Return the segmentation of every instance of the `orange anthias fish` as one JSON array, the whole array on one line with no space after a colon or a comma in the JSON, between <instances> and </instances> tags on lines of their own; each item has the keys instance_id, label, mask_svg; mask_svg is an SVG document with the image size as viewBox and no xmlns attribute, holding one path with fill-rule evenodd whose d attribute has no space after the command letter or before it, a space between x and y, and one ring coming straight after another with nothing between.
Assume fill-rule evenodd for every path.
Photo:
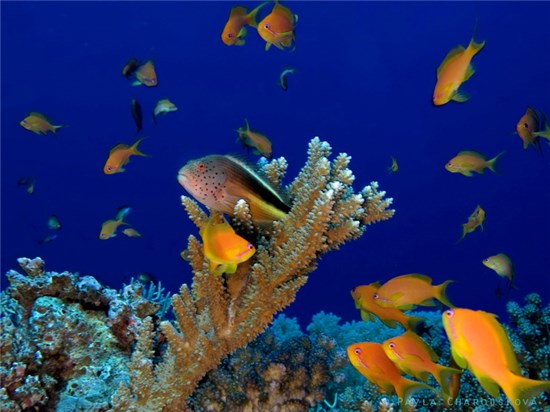
<instances>
[{"instance_id":1,"label":"orange anthias fish","mask_svg":"<svg viewBox=\"0 0 550 412\"><path fill-rule=\"evenodd\" d=\"M178 173L178 182L198 201L213 210L232 215L236 204L240 199L244 199L249 205L253 221L258 223L269 222L285 218L290 209L278 192L274 189L249 166L235 157L227 155L210 155L205 157L189 161L186 165L181 168Z\"/></svg>"},{"instance_id":2,"label":"orange anthias fish","mask_svg":"<svg viewBox=\"0 0 550 412\"><path fill-rule=\"evenodd\" d=\"M269 50L272 44L282 50L291 46L295 40L294 30L297 19L297 15L293 15L291 11L286 7L279 4L278 0L276 1L271 13L260 22L257 27L258 32L262 39L266 41L265 50Z\"/></svg>"},{"instance_id":3,"label":"orange anthias fish","mask_svg":"<svg viewBox=\"0 0 550 412\"><path fill-rule=\"evenodd\" d=\"M153 62L149 59L145 64L139 66L135 72L135 76L136 80L132 85L136 86L142 84L149 87L154 87L158 85L158 81L157 76Z\"/></svg>"},{"instance_id":4,"label":"orange anthias fish","mask_svg":"<svg viewBox=\"0 0 550 412\"><path fill-rule=\"evenodd\" d=\"M386 340L382 345L383 349L386 354L400 370L425 382L429 380L429 374L433 375L440 386L447 399L450 396L448 387L451 383L454 374L462 374L461 370L444 366L436 363L439 357L428 344L412 331L406 331L403 335Z\"/></svg>"},{"instance_id":5,"label":"orange anthias fish","mask_svg":"<svg viewBox=\"0 0 550 412\"><path fill-rule=\"evenodd\" d=\"M236 6L231 9L229 18L225 25L221 35L222 42L228 46L235 45L245 45L245 38L247 34L246 25L249 25L253 27L257 27L256 16L258 12L267 2L264 2L247 14L247 8L240 6Z\"/></svg>"},{"instance_id":6,"label":"orange anthias fish","mask_svg":"<svg viewBox=\"0 0 550 412\"><path fill-rule=\"evenodd\" d=\"M514 352L513 347L504 329L496 319L496 315L486 312L460 308L454 308L444 312L442 316L443 323L446 333L451 344L451 352L454 359L460 368L468 368L477 379L485 391L494 397L499 397L499 387L501 388L516 412L527 412L530 408L531 399L544 391L550 392L550 381L542 381L529 379L521 376L521 370Z\"/></svg>"},{"instance_id":7,"label":"orange anthias fish","mask_svg":"<svg viewBox=\"0 0 550 412\"><path fill-rule=\"evenodd\" d=\"M408 316L398 309L387 307L383 307L375 303L374 296L380 286L381 285L377 282L367 285L358 286L352 290L351 294L357 308L360 309L362 319L367 322L370 321L374 321L374 316L378 317L385 325L391 328L396 328L399 324L407 329L415 329L418 324L426 319L423 318Z\"/></svg>"},{"instance_id":8,"label":"orange anthias fish","mask_svg":"<svg viewBox=\"0 0 550 412\"><path fill-rule=\"evenodd\" d=\"M439 285L432 285L432 279L426 275L418 274L408 274L395 277L391 279L381 286L373 295L375 302L382 307L391 307L406 310L414 308L417 305L430 306L434 305L433 300L434 298L446 306L453 307L446 295L446 288L453 280L448 280Z\"/></svg>"},{"instance_id":9,"label":"orange anthias fish","mask_svg":"<svg viewBox=\"0 0 550 412\"><path fill-rule=\"evenodd\" d=\"M457 243L464 239L466 235L474 231L480 226L483 231L483 222L485 221L486 215L485 211L477 204L476 208L469 217L467 222L463 226L463 231L462 236L457 242Z\"/></svg>"},{"instance_id":10,"label":"orange anthias fish","mask_svg":"<svg viewBox=\"0 0 550 412\"><path fill-rule=\"evenodd\" d=\"M102 225L102 227L99 235L99 239L103 240L107 240L108 239L116 236L116 232L119 226L128 224L124 222L122 218L118 219L112 219L105 221Z\"/></svg>"},{"instance_id":11,"label":"orange anthias fish","mask_svg":"<svg viewBox=\"0 0 550 412\"><path fill-rule=\"evenodd\" d=\"M203 242L203 248L204 256L209 260L209 272L218 276L224 273L230 274L235 273L238 264L246 261L254 255L256 248L250 242L236 234L234 230L225 219L222 215L217 215L213 214L201 228L199 233Z\"/></svg>"},{"instance_id":12,"label":"orange anthias fish","mask_svg":"<svg viewBox=\"0 0 550 412\"><path fill-rule=\"evenodd\" d=\"M260 154L266 157L266 158L270 158L272 154L272 145L270 140L266 136L259 132L251 130L248 122L245 118L245 126L241 127L236 130L238 134L238 140L240 140L243 147L247 147L248 148L252 147L256 149L254 154Z\"/></svg>"},{"instance_id":13,"label":"orange anthias fish","mask_svg":"<svg viewBox=\"0 0 550 412\"><path fill-rule=\"evenodd\" d=\"M105 164L103 169L105 174L111 174L123 172L126 170L122 167L129 162L129 158L131 155L148 156L137 149L138 145L144 139L140 137L131 147L126 144L119 144L110 150L108 158Z\"/></svg>"},{"instance_id":14,"label":"orange anthias fish","mask_svg":"<svg viewBox=\"0 0 550 412\"><path fill-rule=\"evenodd\" d=\"M535 110L530 107L527 107L526 112L519 120L516 126L516 131L519 136L523 142L523 148L526 149L531 145L537 150L540 150L540 139L537 133L539 130L539 124L540 120Z\"/></svg>"},{"instance_id":15,"label":"orange anthias fish","mask_svg":"<svg viewBox=\"0 0 550 412\"><path fill-rule=\"evenodd\" d=\"M478 43L472 38L466 49L461 45L451 50L437 69L437 81L433 95L433 104L437 106L443 105L452 100L459 102L465 102L469 97L465 93L458 91L459 87L473 75L475 71L471 63L472 58L484 47L485 41Z\"/></svg>"},{"instance_id":16,"label":"orange anthias fish","mask_svg":"<svg viewBox=\"0 0 550 412\"><path fill-rule=\"evenodd\" d=\"M480 174L484 174L484 169L488 168L495 173L497 173L496 164L497 160L504 152L502 152L490 160L486 160L485 156L478 152L474 151L462 151L446 163L445 169L452 173L460 173L465 176L469 177L474 176L472 172L476 172Z\"/></svg>"},{"instance_id":17,"label":"orange anthias fish","mask_svg":"<svg viewBox=\"0 0 550 412\"><path fill-rule=\"evenodd\" d=\"M40 113L36 112L32 112L19 123L24 128L37 134L47 135L49 131L56 135L56 130L64 126L60 125L52 125L50 121L47 117Z\"/></svg>"},{"instance_id":18,"label":"orange anthias fish","mask_svg":"<svg viewBox=\"0 0 550 412\"><path fill-rule=\"evenodd\" d=\"M408 398L414 393L421 390L431 390L435 392L434 388L423 383L417 382L404 378L398 369L385 353L381 344L368 342L351 344L347 349L347 354L349 359L352 364L364 377L377 386L380 391L389 395L396 393L403 403L407 404Z\"/></svg>"}]
</instances>

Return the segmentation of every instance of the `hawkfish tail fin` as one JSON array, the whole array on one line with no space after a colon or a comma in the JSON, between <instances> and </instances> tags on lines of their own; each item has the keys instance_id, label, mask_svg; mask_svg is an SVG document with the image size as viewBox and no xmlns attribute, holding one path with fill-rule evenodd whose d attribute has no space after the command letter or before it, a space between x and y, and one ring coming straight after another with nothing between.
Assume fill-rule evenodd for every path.
<instances>
[{"instance_id":1,"label":"hawkfish tail fin","mask_svg":"<svg viewBox=\"0 0 550 412\"><path fill-rule=\"evenodd\" d=\"M492 171L497 174L499 174L499 172L497 166L497 161L500 157L502 155L506 152L504 151L503 151L498 154L498 155L491 159L487 162L487 167Z\"/></svg>"},{"instance_id":2,"label":"hawkfish tail fin","mask_svg":"<svg viewBox=\"0 0 550 412\"><path fill-rule=\"evenodd\" d=\"M533 405L532 398L533 398L544 392L550 393L550 381L544 381L529 379L510 372L507 377L506 382L502 382L502 389L512 405L513 405L515 412L527 412L532 409Z\"/></svg>"}]
</instances>

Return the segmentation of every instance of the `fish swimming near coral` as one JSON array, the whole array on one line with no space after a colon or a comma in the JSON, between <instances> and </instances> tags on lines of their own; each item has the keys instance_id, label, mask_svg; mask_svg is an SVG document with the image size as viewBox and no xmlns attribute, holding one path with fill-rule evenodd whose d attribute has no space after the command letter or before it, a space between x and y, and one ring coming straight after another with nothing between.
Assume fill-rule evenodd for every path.
<instances>
[{"instance_id":1,"label":"fish swimming near coral","mask_svg":"<svg viewBox=\"0 0 550 412\"><path fill-rule=\"evenodd\" d=\"M269 159L272 155L272 144L270 140L263 134L257 131L252 131L246 118L245 120L245 125L236 130L238 134L238 140L240 140L243 147L254 148L254 154L260 154Z\"/></svg>"},{"instance_id":2,"label":"fish swimming near coral","mask_svg":"<svg viewBox=\"0 0 550 412\"><path fill-rule=\"evenodd\" d=\"M269 49L272 45L282 50L291 46L295 40L295 36L294 31L297 20L297 16L293 14L287 7L283 6L276 0L272 12L263 19L257 26L258 33L262 39L266 41L265 51Z\"/></svg>"},{"instance_id":3,"label":"fish swimming near coral","mask_svg":"<svg viewBox=\"0 0 550 412\"><path fill-rule=\"evenodd\" d=\"M507 278L509 282L508 285L508 289L515 288L514 284L515 272L514 266L511 260L507 255L503 253L499 253L499 254L485 258L482 262L485 266L493 270L500 276Z\"/></svg>"},{"instance_id":4,"label":"fish swimming near coral","mask_svg":"<svg viewBox=\"0 0 550 412\"><path fill-rule=\"evenodd\" d=\"M126 170L122 167L131 161L129 159L131 155L148 156L148 155L138 150L138 144L145 138L139 138L134 144L130 146L126 144L119 144L110 150L108 158L105 164L103 169L105 174L111 174L124 172Z\"/></svg>"},{"instance_id":5,"label":"fish swimming near coral","mask_svg":"<svg viewBox=\"0 0 550 412\"><path fill-rule=\"evenodd\" d=\"M529 412L532 398L543 392L550 392L550 381L544 381L529 379L522 376L522 372L510 340L501 324L497 320L494 314L478 310L478 311L462 308L456 308L445 311L442 315L443 326L451 345L451 353L458 366L464 369L468 368L477 379L485 391L494 397L500 397L499 388L503 390L510 403L516 412Z\"/></svg>"},{"instance_id":6,"label":"fish swimming near coral","mask_svg":"<svg viewBox=\"0 0 550 412\"><path fill-rule=\"evenodd\" d=\"M476 151L462 151L446 163L445 169L452 173L459 173L468 177L474 176L472 172L483 174L485 169L488 168L495 173L497 173L496 164L497 161L504 151L500 153L492 159L488 160L480 153Z\"/></svg>"},{"instance_id":7,"label":"fish swimming near coral","mask_svg":"<svg viewBox=\"0 0 550 412\"><path fill-rule=\"evenodd\" d=\"M364 377L377 386L380 391L389 395L396 394L406 404L413 393L422 390L430 390L436 392L434 388L423 383L413 381L403 377L397 367L388 357L384 351L381 344L369 342L351 344L347 349L347 354L349 359L352 364Z\"/></svg>"},{"instance_id":8,"label":"fish swimming near coral","mask_svg":"<svg viewBox=\"0 0 550 412\"><path fill-rule=\"evenodd\" d=\"M240 46L245 44L245 38L247 34L246 25L250 25L252 27L257 27L257 23L256 18L257 14L262 7L269 2L264 2L251 11L249 12L244 6L236 6L231 9L229 17L222 32L221 37L223 43L229 46L234 45Z\"/></svg>"},{"instance_id":9,"label":"fish swimming near coral","mask_svg":"<svg viewBox=\"0 0 550 412\"><path fill-rule=\"evenodd\" d=\"M458 243L464 239L466 235L473 232L480 226L483 231L483 224L486 217L486 213L484 209L482 209L480 205L477 205L475 209L469 217L467 222L463 224L463 230L462 237L456 242Z\"/></svg>"},{"instance_id":10,"label":"fish swimming near coral","mask_svg":"<svg viewBox=\"0 0 550 412\"><path fill-rule=\"evenodd\" d=\"M399 309L387 307L383 307L377 304L374 299L374 295L380 286L378 282L367 285L358 286L352 290L351 294L357 308L360 309L361 317L365 322L374 321L376 316L387 326L391 328L395 328L400 325L407 329L411 329L415 330L419 324L425 320L424 318L410 316L405 314Z\"/></svg>"},{"instance_id":11,"label":"fish swimming near coral","mask_svg":"<svg viewBox=\"0 0 550 412\"><path fill-rule=\"evenodd\" d=\"M433 104L437 106L443 105L447 103L451 100L458 102L463 102L469 99L469 96L463 92L458 90L460 86L470 78L475 72L470 60L485 46L485 41L481 42L476 42L473 35L470 43L466 49L461 45L451 50L437 69L437 80L433 94Z\"/></svg>"},{"instance_id":12,"label":"fish swimming near coral","mask_svg":"<svg viewBox=\"0 0 550 412\"><path fill-rule=\"evenodd\" d=\"M407 331L401 335L387 340L382 345L384 351L387 355L401 371L425 382L429 381L429 374L433 375L440 386L442 391L446 398L453 396L447 394L451 391L449 387L455 374L462 374L461 370L441 365L436 363L440 358L428 344L412 331Z\"/></svg>"},{"instance_id":13,"label":"fish swimming near coral","mask_svg":"<svg viewBox=\"0 0 550 412\"><path fill-rule=\"evenodd\" d=\"M253 222L264 223L284 219L290 210L283 198L266 180L261 177L247 164L235 157L228 155L211 155L190 161L179 170L177 180L197 201L212 209L229 215L233 215L235 205L240 199L244 199L249 206Z\"/></svg>"},{"instance_id":14,"label":"fish swimming near coral","mask_svg":"<svg viewBox=\"0 0 550 412\"><path fill-rule=\"evenodd\" d=\"M229 224L222 215L214 213L209 218L207 222L203 224L200 230L200 235L203 242L203 248L204 256L209 260L209 273L219 276L224 273L230 274L234 273L237 269L238 264L246 261L254 255L256 248L248 241L235 233L234 229Z\"/></svg>"},{"instance_id":15,"label":"fish swimming near coral","mask_svg":"<svg viewBox=\"0 0 550 412\"><path fill-rule=\"evenodd\" d=\"M40 113L36 112L32 112L20 122L20 125L27 130L31 131L37 134L47 135L49 131L50 132L57 136L57 129L65 126L61 125L53 125L48 118L44 115Z\"/></svg>"},{"instance_id":16,"label":"fish swimming near coral","mask_svg":"<svg viewBox=\"0 0 550 412\"><path fill-rule=\"evenodd\" d=\"M406 310L414 308L416 305L429 306L434 306L433 299L437 300L446 306L453 307L446 295L446 288L453 280L448 280L439 285L432 285L432 279L428 276L415 273L394 277L379 287L373 296L376 303L383 307L391 307Z\"/></svg>"}]
</instances>

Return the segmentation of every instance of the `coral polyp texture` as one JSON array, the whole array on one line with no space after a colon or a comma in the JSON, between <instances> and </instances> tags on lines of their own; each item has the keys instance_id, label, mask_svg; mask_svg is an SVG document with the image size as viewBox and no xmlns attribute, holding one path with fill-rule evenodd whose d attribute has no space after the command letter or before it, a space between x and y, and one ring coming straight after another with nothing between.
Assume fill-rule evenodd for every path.
<instances>
[{"instance_id":1,"label":"coral polyp texture","mask_svg":"<svg viewBox=\"0 0 550 412\"><path fill-rule=\"evenodd\" d=\"M354 175L348 167L351 157L341 153L330 162L331 148L329 144L316 138L309 143L308 160L295 180L286 187L281 187L288 164L284 158L262 163L259 172L286 195L291 203L291 210L284 219L268 225L254 225L246 201L237 202L233 216L233 226L257 247L257 252L250 260L239 265L236 273L226 276L212 276L199 239L190 234L187 248L182 254L190 263L193 273L192 285L183 284L171 302L176 321L158 320L159 305L146 299L138 285L130 284L120 293L102 286L91 276L80 278L77 274L44 272L42 259L22 259L20 263L27 276L11 271L7 274L11 285L2 296L1 393L2 410L53 408L67 410L181 411L189 409L189 399L202 378L232 352L247 345L266 329L275 314L291 303L314 269L320 256L363 234L366 226L392 217L391 201L374 181L357 194L353 189ZM312 366L309 378L317 382L305 400L292 400L287 406L298 410L319 400L328 375ZM199 229L206 221L206 214L193 199L182 196L182 202L190 218ZM277 383L286 368L277 359L258 372ZM296 388L297 393L305 393L302 389Z\"/></svg>"}]
</instances>

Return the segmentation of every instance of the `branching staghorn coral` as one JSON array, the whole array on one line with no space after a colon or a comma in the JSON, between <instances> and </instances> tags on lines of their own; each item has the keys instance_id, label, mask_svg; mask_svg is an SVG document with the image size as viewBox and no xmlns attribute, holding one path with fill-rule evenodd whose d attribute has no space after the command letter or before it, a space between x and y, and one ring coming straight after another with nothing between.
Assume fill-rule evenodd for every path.
<instances>
[{"instance_id":1,"label":"branching staghorn coral","mask_svg":"<svg viewBox=\"0 0 550 412\"><path fill-rule=\"evenodd\" d=\"M208 273L208 263L203 255L201 244L195 236L190 235L187 249L182 254L190 264L194 274L192 286L182 285L180 293L173 296L172 301L176 322L163 321L160 327L168 342L168 348L161 362L155 366L148 360L146 342L141 342L134 353L135 372L128 386L123 386L115 398L115 409L156 411L165 410L183 410L200 379L209 371L217 366L223 357L248 344L266 328L276 313L290 304L295 298L297 291L306 283L308 274L316 268L316 260L321 255L359 237L364 231L365 225L392 218L394 211L388 208L392 199L384 199L384 192L378 192L376 182L357 195L351 186L355 178L348 168L350 157L343 153L330 162L331 147L315 137L309 144L308 161L295 180L285 189L293 204L286 218L267 227L256 227L251 221L246 204L239 202L236 207L234 226L244 228L248 233L254 229L255 241L248 237L256 245L257 251L253 258L239 265L237 272L227 277L216 277ZM283 158L265 165L260 173L267 177L276 188L282 181L287 165ZM206 215L192 199L183 196L182 201L190 218L199 229L206 220ZM144 386L151 388L147 398L141 392ZM146 339L146 332L139 339Z\"/></svg>"}]
</instances>

